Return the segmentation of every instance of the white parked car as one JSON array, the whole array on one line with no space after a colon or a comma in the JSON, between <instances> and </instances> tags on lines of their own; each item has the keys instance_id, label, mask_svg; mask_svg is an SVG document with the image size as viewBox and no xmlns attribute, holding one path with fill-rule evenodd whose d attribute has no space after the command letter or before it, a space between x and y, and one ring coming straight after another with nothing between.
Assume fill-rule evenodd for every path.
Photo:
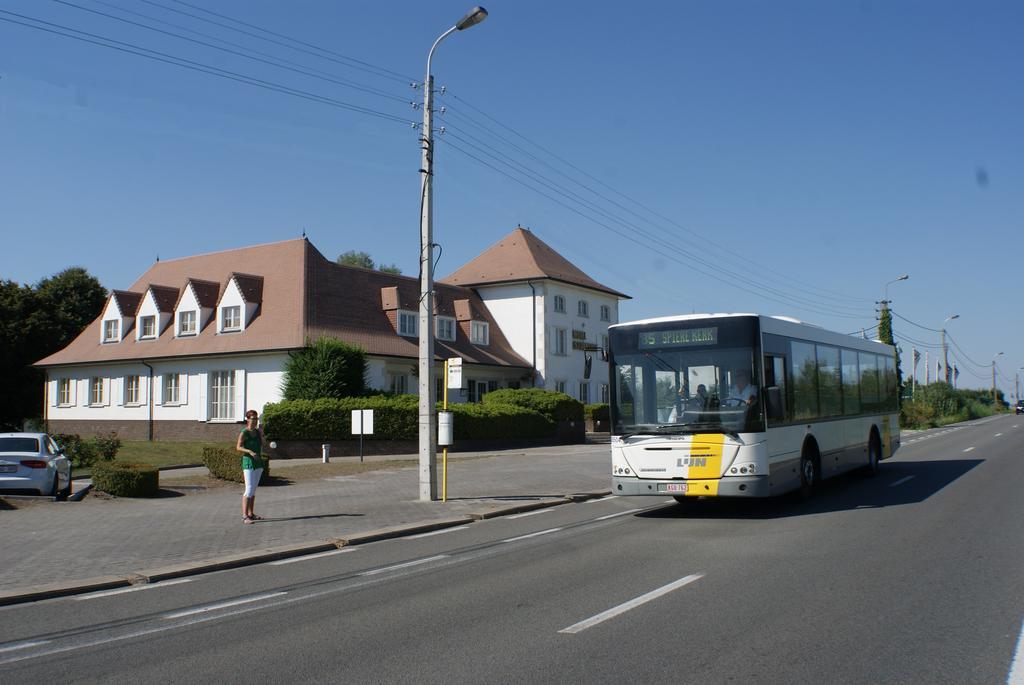
<instances>
[{"instance_id":1,"label":"white parked car","mask_svg":"<svg viewBox=\"0 0 1024 685\"><path fill-rule=\"evenodd\" d=\"M65 499L71 492L71 462L50 436L44 433L0 433L0 491L30 494L51 495L59 499Z\"/></svg>"}]
</instances>

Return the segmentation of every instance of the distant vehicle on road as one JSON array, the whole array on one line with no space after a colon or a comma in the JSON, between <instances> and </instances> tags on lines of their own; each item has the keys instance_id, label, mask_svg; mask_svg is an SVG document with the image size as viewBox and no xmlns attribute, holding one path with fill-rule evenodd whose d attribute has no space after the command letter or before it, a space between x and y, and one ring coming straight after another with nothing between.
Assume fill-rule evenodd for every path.
<instances>
[{"instance_id":1,"label":"distant vehicle on road","mask_svg":"<svg viewBox=\"0 0 1024 685\"><path fill-rule=\"evenodd\" d=\"M51 495L64 500L71 493L71 462L50 436L44 433L0 433L0 491L27 494Z\"/></svg>"},{"instance_id":2,"label":"distant vehicle on road","mask_svg":"<svg viewBox=\"0 0 1024 685\"><path fill-rule=\"evenodd\" d=\"M885 344L829 331L794 319L753 314L707 314L668 317L613 325L609 329L610 404L613 493L621 495L673 496L679 501L694 497L767 497L797 490L808 497L820 480L857 468L874 475L879 461L891 457L900 444L894 347Z\"/></svg>"},{"instance_id":3,"label":"distant vehicle on road","mask_svg":"<svg viewBox=\"0 0 1024 685\"><path fill-rule=\"evenodd\" d=\"M1018 400L1016 404L1015 413L1019 415L1020 414L1024 413L1024 400Z\"/></svg>"}]
</instances>

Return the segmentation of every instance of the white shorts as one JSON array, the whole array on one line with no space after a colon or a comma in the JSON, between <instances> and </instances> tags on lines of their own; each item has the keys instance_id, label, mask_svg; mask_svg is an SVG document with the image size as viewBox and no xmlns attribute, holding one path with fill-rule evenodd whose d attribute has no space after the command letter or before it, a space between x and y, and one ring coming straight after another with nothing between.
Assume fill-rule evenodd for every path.
<instances>
[{"instance_id":1,"label":"white shorts","mask_svg":"<svg viewBox=\"0 0 1024 685\"><path fill-rule=\"evenodd\" d=\"M245 498L254 497L256 488L260 481L263 472L263 468L256 469L243 469L243 474L245 486L244 496Z\"/></svg>"}]
</instances>

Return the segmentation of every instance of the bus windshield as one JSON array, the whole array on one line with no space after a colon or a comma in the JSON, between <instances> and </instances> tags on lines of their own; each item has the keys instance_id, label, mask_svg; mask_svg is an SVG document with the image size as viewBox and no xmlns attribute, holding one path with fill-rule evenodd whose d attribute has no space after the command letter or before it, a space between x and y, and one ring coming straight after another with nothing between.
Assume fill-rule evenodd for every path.
<instances>
[{"instance_id":1,"label":"bus windshield","mask_svg":"<svg viewBox=\"0 0 1024 685\"><path fill-rule=\"evenodd\" d=\"M702 349L653 349L629 351L615 355L612 376L613 387L611 411L612 431L615 435L714 432L736 433L765 430L761 393L756 381L760 376L754 347L717 347Z\"/></svg>"}]
</instances>

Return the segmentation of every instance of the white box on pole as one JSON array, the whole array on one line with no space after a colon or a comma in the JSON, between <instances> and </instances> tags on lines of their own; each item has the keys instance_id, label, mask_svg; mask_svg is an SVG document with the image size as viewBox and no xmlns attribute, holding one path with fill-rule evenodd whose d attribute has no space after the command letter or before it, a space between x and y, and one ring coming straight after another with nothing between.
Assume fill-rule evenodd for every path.
<instances>
[{"instance_id":1,"label":"white box on pole","mask_svg":"<svg viewBox=\"0 0 1024 685\"><path fill-rule=\"evenodd\" d=\"M441 411L437 413L438 419L438 423L437 442L438 446L451 446L454 441L453 412L447 411Z\"/></svg>"},{"instance_id":2,"label":"white box on pole","mask_svg":"<svg viewBox=\"0 0 1024 685\"><path fill-rule=\"evenodd\" d=\"M463 380L462 373L463 359L458 357L448 359L448 369L447 386L450 390L454 388L461 389L463 386Z\"/></svg>"}]
</instances>

